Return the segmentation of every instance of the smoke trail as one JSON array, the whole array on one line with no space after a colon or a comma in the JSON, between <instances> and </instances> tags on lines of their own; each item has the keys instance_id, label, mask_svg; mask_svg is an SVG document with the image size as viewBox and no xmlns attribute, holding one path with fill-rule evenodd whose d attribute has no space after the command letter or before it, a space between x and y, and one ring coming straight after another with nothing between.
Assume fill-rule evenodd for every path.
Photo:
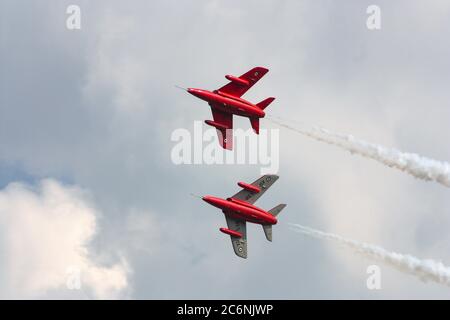
<instances>
[{"instance_id":1,"label":"smoke trail","mask_svg":"<svg viewBox=\"0 0 450 320\"><path fill-rule=\"evenodd\" d=\"M385 263L400 271L413 275L425 282L430 281L450 286L450 268L446 266L441 262L428 259L422 260L413 256L388 251L381 247L374 245L345 238L335 234L327 233L297 224L289 224L293 230L315 238L333 240L352 249L356 252L361 254L371 259Z\"/></svg>"},{"instance_id":2,"label":"smoke trail","mask_svg":"<svg viewBox=\"0 0 450 320\"><path fill-rule=\"evenodd\" d=\"M269 120L281 126L304 135L323 142L340 147L353 153L372 159L376 160L390 167L393 167L410 174L417 178L428 181L435 181L447 187L450 187L450 164L447 162L443 162L431 159L412 153L404 153L397 150L360 140L350 135L335 133L323 128L318 127L306 128L301 129L292 127L282 123L270 117Z\"/></svg>"}]
</instances>

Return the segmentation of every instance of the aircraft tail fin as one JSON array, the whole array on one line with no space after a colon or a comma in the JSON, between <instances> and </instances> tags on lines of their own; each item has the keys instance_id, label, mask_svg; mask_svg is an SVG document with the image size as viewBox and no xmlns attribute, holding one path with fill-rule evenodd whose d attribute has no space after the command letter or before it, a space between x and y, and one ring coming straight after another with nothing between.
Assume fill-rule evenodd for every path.
<instances>
[{"instance_id":1,"label":"aircraft tail fin","mask_svg":"<svg viewBox=\"0 0 450 320\"><path fill-rule=\"evenodd\" d=\"M272 241L272 225L262 225L266 238L268 241Z\"/></svg>"},{"instance_id":2,"label":"aircraft tail fin","mask_svg":"<svg viewBox=\"0 0 450 320\"><path fill-rule=\"evenodd\" d=\"M261 109L264 110L268 105L272 103L275 99L274 97L269 97L255 105L257 106Z\"/></svg>"},{"instance_id":3,"label":"aircraft tail fin","mask_svg":"<svg viewBox=\"0 0 450 320\"><path fill-rule=\"evenodd\" d=\"M260 125L259 118L250 118L250 122L253 129L256 134L259 134L259 129Z\"/></svg>"},{"instance_id":4,"label":"aircraft tail fin","mask_svg":"<svg viewBox=\"0 0 450 320\"><path fill-rule=\"evenodd\" d=\"M266 238L268 241L272 241L272 225L262 225ZM286 204L280 204L270 210L268 212L274 216L277 216L286 206Z\"/></svg>"},{"instance_id":5,"label":"aircraft tail fin","mask_svg":"<svg viewBox=\"0 0 450 320\"><path fill-rule=\"evenodd\" d=\"M268 212L274 216L277 216L286 206L286 204L280 204L270 210Z\"/></svg>"}]
</instances>

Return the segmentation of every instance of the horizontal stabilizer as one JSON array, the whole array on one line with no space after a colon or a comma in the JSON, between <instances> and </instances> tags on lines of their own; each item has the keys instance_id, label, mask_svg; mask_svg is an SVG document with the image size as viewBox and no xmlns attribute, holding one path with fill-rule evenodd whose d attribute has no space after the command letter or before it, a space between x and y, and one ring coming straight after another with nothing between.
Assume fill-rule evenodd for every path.
<instances>
[{"instance_id":1,"label":"horizontal stabilizer","mask_svg":"<svg viewBox=\"0 0 450 320\"><path fill-rule=\"evenodd\" d=\"M270 210L268 212L274 216L277 216L286 206L286 204L280 204Z\"/></svg>"},{"instance_id":2,"label":"horizontal stabilizer","mask_svg":"<svg viewBox=\"0 0 450 320\"><path fill-rule=\"evenodd\" d=\"M272 103L275 99L274 97L270 97L262 101L255 105L257 106L262 110L264 110L268 105Z\"/></svg>"},{"instance_id":3,"label":"horizontal stabilizer","mask_svg":"<svg viewBox=\"0 0 450 320\"><path fill-rule=\"evenodd\" d=\"M260 125L259 118L249 118L250 120L251 125L253 129L256 134L259 134L259 129Z\"/></svg>"},{"instance_id":4,"label":"horizontal stabilizer","mask_svg":"<svg viewBox=\"0 0 450 320\"><path fill-rule=\"evenodd\" d=\"M268 241L272 241L272 225L262 225L266 238Z\"/></svg>"}]
</instances>

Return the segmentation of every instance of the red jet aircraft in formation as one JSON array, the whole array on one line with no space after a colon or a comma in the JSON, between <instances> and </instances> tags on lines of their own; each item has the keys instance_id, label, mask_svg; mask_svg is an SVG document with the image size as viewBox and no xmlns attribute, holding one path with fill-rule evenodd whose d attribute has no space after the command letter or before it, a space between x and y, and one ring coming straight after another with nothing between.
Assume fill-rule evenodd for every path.
<instances>
[{"instance_id":1,"label":"red jet aircraft in formation","mask_svg":"<svg viewBox=\"0 0 450 320\"><path fill-rule=\"evenodd\" d=\"M230 82L219 89L212 91L202 89L188 88L187 92L207 102L211 108L214 120L206 120L205 123L216 128L218 133L219 141L222 147L226 149L231 150L233 146L233 137L232 133L233 123L233 115L247 117L250 119L251 125L256 134L259 134L259 119L265 116L264 109L276 98L270 97L256 104L254 104L241 98L242 95L246 92L269 71L266 67L256 67L238 77L227 75L225 76Z\"/></svg>"},{"instance_id":2,"label":"red jet aircraft in formation","mask_svg":"<svg viewBox=\"0 0 450 320\"><path fill-rule=\"evenodd\" d=\"M276 98L270 97L256 104L240 98L247 91L266 74L269 70L263 67L256 67L238 77L229 75L225 76L230 82L219 89L212 91L202 89L188 88L187 92L207 102L211 108L214 120L205 120L205 123L216 128L221 146L225 149L231 150L233 146L232 138L233 120L233 115L248 117L255 133L259 135L259 119L265 116L264 109ZM262 225L267 240L272 242L272 226L278 222L276 217L287 204L281 204L268 211L262 209L254 205L255 201L280 177L276 175L265 175L251 184L241 182L237 184L243 189L233 196L226 199L210 196L205 196L201 199L223 211L229 228L220 228L221 232L229 235L236 255L242 258L247 258L247 245L246 222Z\"/></svg>"},{"instance_id":3,"label":"red jet aircraft in formation","mask_svg":"<svg viewBox=\"0 0 450 320\"><path fill-rule=\"evenodd\" d=\"M247 245L246 222L249 222L262 225L266 237L268 241L272 241L272 225L277 224L277 216L287 204L281 204L268 211L262 209L253 205L266 190L268 190L279 177L276 175L265 175L260 178L251 184L240 182L237 184L243 189L233 196L226 199L210 196L204 196L202 199L206 202L222 210L225 216L227 222L228 228L220 228L221 232L230 235L232 244L236 255L242 258L247 258Z\"/></svg>"}]
</instances>

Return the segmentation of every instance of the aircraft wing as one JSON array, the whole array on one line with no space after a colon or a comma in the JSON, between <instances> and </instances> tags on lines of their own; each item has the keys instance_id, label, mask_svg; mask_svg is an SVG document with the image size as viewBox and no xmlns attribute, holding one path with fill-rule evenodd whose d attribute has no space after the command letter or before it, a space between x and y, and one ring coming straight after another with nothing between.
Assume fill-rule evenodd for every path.
<instances>
[{"instance_id":1,"label":"aircraft wing","mask_svg":"<svg viewBox=\"0 0 450 320\"><path fill-rule=\"evenodd\" d=\"M247 258L247 249L246 226L246 221L234 218L230 216L225 211L225 216L229 230L234 230L242 234L241 238L230 236L233 248L236 255L242 258Z\"/></svg>"},{"instance_id":2,"label":"aircraft wing","mask_svg":"<svg viewBox=\"0 0 450 320\"><path fill-rule=\"evenodd\" d=\"M236 199L245 201L251 204L255 203L257 199L262 196L265 192L267 190L272 186L279 177L280 176L268 174L261 177L252 183L251 185L258 187L261 191L257 193L244 189L240 191L232 197Z\"/></svg>"},{"instance_id":3,"label":"aircraft wing","mask_svg":"<svg viewBox=\"0 0 450 320\"><path fill-rule=\"evenodd\" d=\"M238 78L244 81L241 83L234 81L229 82L229 83L217 90L218 91L238 97L240 97L246 92L257 82L269 71L267 68L261 67L256 67L246 72Z\"/></svg>"},{"instance_id":4,"label":"aircraft wing","mask_svg":"<svg viewBox=\"0 0 450 320\"><path fill-rule=\"evenodd\" d=\"M232 132L233 124L233 115L228 113L223 112L214 107L214 104L210 104L214 122L224 126L224 128L216 128L220 145L225 149L231 150L233 145L233 136Z\"/></svg>"}]
</instances>

